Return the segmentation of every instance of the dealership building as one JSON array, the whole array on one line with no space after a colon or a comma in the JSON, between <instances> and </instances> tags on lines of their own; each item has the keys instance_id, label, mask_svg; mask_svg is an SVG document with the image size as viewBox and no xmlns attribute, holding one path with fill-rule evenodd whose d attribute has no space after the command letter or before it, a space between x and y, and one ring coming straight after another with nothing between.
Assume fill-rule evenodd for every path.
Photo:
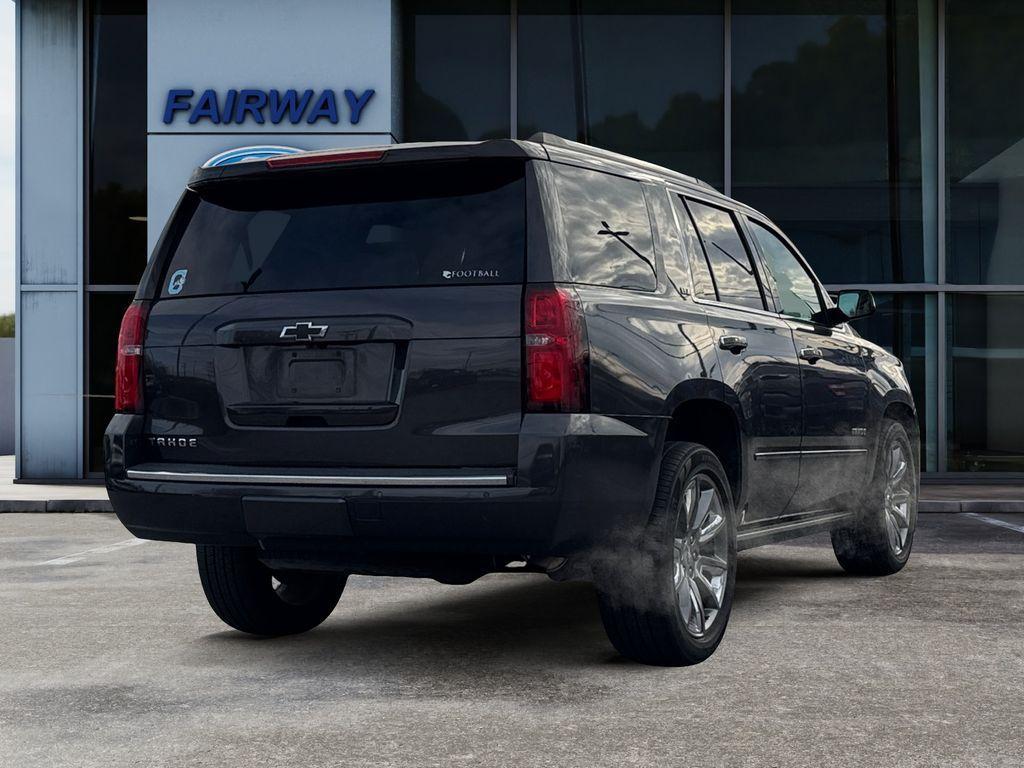
<instances>
[{"instance_id":1,"label":"dealership building","mask_svg":"<svg viewBox=\"0 0 1024 768\"><path fill-rule=\"evenodd\" d=\"M527 137L541 130L639 157L696 176L768 214L791 236L829 287L870 287L880 310L857 328L904 360L919 405L925 468L934 477L1024 477L1024 4L1015 0L297 0L172 0L17 0L17 265L16 472L22 479L78 479L102 471L102 433L113 411L115 342L119 321L168 216L193 168L208 161L230 162L241 147L314 149L413 141Z\"/></svg>"}]
</instances>

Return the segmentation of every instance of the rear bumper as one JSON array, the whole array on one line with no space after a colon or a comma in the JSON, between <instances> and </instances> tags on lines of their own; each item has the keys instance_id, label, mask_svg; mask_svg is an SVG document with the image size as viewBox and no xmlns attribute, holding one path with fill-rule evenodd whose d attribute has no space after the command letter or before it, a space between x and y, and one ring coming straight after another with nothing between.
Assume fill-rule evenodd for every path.
<instances>
[{"instance_id":1,"label":"rear bumper","mask_svg":"<svg viewBox=\"0 0 1024 768\"><path fill-rule=\"evenodd\" d=\"M523 418L517 466L501 468L419 469L298 469L205 466L181 464L146 465L136 462L144 424L142 416L116 415L105 434L108 491L117 516L132 533L142 538L198 543L365 552L417 553L446 552L505 555L566 555L628 533L646 520L651 507L665 421L657 418L615 418L597 415L530 414Z\"/></svg>"}]
</instances>

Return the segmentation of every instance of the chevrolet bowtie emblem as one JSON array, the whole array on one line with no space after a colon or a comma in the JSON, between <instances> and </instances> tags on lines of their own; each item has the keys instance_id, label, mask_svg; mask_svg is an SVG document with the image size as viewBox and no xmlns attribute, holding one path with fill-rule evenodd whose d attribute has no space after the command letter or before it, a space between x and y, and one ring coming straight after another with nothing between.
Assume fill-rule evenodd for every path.
<instances>
[{"instance_id":1,"label":"chevrolet bowtie emblem","mask_svg":"<svg viewBox=\"0 0 1024 768\"><path fill-rule=\"evenodd\" d=\"M313 339L324 338L328 330L328 325L317 325L308 321L304 321L288 326L283 327L280 334L280 338L289 340L300 341L308 341Z\"/></svg>"}]
</instances>

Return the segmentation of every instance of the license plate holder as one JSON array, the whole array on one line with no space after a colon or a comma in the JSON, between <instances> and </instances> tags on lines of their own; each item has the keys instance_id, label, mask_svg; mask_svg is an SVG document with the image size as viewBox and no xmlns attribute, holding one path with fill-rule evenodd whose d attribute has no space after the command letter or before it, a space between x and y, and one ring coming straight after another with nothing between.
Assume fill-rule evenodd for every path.
<instances>
[{"instance_id":1,"label":"license plate holder","mask_svg":"<svg viewBox=\"0 0 1024 768\"><path fill-rule=\"evenodd\" d=\"M284 353L280 369L278 397L283 400L301 401L350 398L355 394L357 377L355 352L351 349L340 348L324 350L290 350Z\"/></svg>"}]
</instances>

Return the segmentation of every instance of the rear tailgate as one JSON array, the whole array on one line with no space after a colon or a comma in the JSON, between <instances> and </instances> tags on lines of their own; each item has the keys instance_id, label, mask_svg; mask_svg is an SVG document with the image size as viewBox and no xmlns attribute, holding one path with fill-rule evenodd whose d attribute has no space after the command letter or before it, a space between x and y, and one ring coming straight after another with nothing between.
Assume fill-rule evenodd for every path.
<instances>
[{"instance_id":1,"label":"rear tailgate","mask_svg":"<svg viewBox=\"0 0 1024 768\"><path fill-rule=\"evenodd\" d=\"M204 192L182 208L178 237L169 247L161 292L150 312L145 343L145 461L236 466L354 468L514 467L521 414L521 318L525 241L523 162L476 161L320 174L298 183L299 176Z\"/></svg>"}]
</instances>

